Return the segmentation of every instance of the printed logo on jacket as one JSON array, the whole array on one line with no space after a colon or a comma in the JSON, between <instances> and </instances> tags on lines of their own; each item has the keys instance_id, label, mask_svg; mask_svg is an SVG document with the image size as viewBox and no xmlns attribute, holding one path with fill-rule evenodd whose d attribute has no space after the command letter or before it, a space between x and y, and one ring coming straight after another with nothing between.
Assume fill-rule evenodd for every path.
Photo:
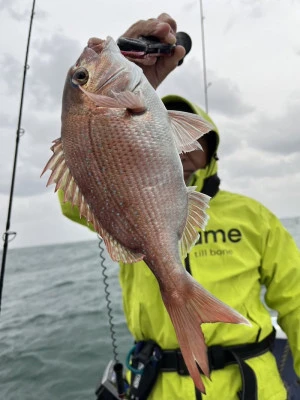
<instances>
[{"instance_id":1,"label":"printed logo on jacket","mask_svg":"<svg viewBox=\"0 0 300 400\"><path fill-rule=\"evenodd\" d=\"M194 248L193 255L196 257L219 256L229 256L233 254L232 245L239 243L242 239L242 232L237 228L229 228L228 230L220 229L215 230L209 229L208 230L199 232L199 239L196 243L196 247ZM200 245L205 245L205 248L201 249Z\"/></svg>"}]
</instances>

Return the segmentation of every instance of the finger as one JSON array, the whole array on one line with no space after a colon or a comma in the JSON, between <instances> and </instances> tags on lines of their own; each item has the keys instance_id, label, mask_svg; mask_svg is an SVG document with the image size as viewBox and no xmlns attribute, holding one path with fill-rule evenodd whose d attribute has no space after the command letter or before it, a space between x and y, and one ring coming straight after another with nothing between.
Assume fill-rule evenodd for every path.
<instances>
[{"instance_id":1,"label":"finger","mask_svg":"<svg viewBox=\"0 0 300 400\"><path fill-rule=\"evenodd\" d=\"M137 38L141 36L152 36L157 37L161 41L165 43L172 44L176 44L176 37L172 27L169 23L161 21L157 19L150 19L146 21L141 20L132 25L122 36L132 38Z\"/></svg>"},{"instance_id":2,"label":"finger","mask_svg":"<svg viewBox=\"0 0 300 400\"><path fill-rule=\"evenodd\" d=\"M184 47L180 45L176 46L172 55L172 57L170 57L170 64L171 66L171 61L177 66L179 61L185 57L186 51Z\"/></svg>"},{"instance_id":3,"label":"finger","mask_svg":"<svg viewBox=\"0 0 300 400\"><path fill-rule=\"evenodd\" d=\"M161 68L167 76L173 69L174 69L178 66L178 62L184 57L186 52L183 46L176 46L174 51L171 57L160 57L159 63L160 61L164 67Z\"/></svg>"},{"instance_id":4,"label":"finger","mask_svg":"<svg viewBox=\"0 0 300 400\"><path fill-rule=\"evenodd\" d=\"M151 66L155 64L157 60L157 57L146 57L142 59L138 59L134 58L126 57L128 60L133 62L141 66Z\"/></svg>"},{"instance_id":5,"label":"finger","mask_svg":"<svg viewBox=\"0 0 300 400\"><path fill-rule=\"evenodd\" d=\"M168 14L167 13L163 13L159 15L157 19L162 22L168 23L170 26L174 34L176 34L177 29L177 25L175 20Z\"/></svg>"}]
</instances>

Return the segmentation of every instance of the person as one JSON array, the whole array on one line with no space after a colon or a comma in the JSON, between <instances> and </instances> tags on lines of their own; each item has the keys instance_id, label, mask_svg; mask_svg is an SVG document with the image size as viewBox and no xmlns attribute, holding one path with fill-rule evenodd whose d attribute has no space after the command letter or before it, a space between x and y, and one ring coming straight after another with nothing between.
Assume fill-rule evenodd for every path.
<instances>
[{"instance_id":1,"label":"person","mask_svg":"<svg viewBox=\"0 0 300 400\"><path fill-rule=\"evenodd\" d=\"M214 125L214 129L199 140L204 150L197 150L181 155L185 181L189 185L196 186L198 190L211 196L210 206L208 210L209 220L205 231L199 231L199 239L185 260L185 267L192 276L212 294L238 311L251 322L252 327L219 323L202 325L209 356L211 369L210 379L203 376L206 392L205 396L196 390L192 380L186 372L178 347L178 343L172 324L163 304L157 282L151 271L142 261L134 264L120 264L120 277L124 310L128 327L137 343L156 343L162 351L160 369L147 398L151 400L183 399L230 400L242 399L253 400L287 400L287 392L279 373L276 361L270 349L274 336L270 314L261 298L262 284L266 287L265 300L267 305L278 312L278 323L287 335L293 356L295 373L300 377L300 260L299 251L293 239L274 214L260 203L248 197L220 189L217 152L220 138L218 130L211 119L200 107L177 95L168 95L163 100L166 108L192 112L200 115ZM154 36L164 43L175 44L176 22L167 14L162 13L159 17L135 23L122 36L136 38L143 36ZM178 64L185 54L184 48L178 45L171 57L150 57L140 60L131 59L140 65L155 90L159 85ZM63 194L59 192L62 209L65 216L79 223L85 223L79 218L78 210L63 202Z\"/></svg>"}]
</instances>

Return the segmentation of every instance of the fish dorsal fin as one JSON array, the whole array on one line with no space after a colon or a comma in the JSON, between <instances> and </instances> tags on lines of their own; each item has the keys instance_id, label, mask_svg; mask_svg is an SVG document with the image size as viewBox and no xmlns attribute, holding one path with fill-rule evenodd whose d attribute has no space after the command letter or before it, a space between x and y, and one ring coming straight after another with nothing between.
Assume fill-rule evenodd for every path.
<instances>
[{"instance_id":1,"label":"fish dorsal fin","mask_svg":"<svg viewBox=\"0 0 300 400\"><path fill-rule=\"evenodd\" d=\"M191 247L195 244L198 239L199 235L197 229L204 229L209 218L205 211L208 207L210 197L200 192L196 192L196 187L187 187L188 197L188 216L185 228L180 242L181 255L186 258L186 254L190 251Z\"/></svg>"},{"instance_id":2,"label":"fish dorsal fin","mask_svg":"<svg viewBox=\"0 0 300 400\"><path fill-rule=\"evenodd\" d=\"M168 113L174 134L175 141L179 154L183 152L187 152L199 149L203 149L202 148L198 141L197 141L200 137L214 129L210 124L197 114L179 111L169 110Z\"/></svg>"},{"instance_id":3,"label":"fish dorsal fin","mask_svg":"<svg viewBox=\"0 0 300 400\"><path fill-rule=\"evenodd\" d=\"M70 202L74 206L78 207L78 210L80 218L84 217L88 223L91 223L96 231L104 241L111 258L115 261L121 261L125 263L131 263L139 261L143 259L143 255L133 252L122 245L105 230L98 221L86 201L74 179L65 161L62 143L60 138L54 141L51 149L54 153L46 165L41 175L43 175L46 170L50 169L52 172L47 183L47 187L51 184L56 183L55 190L61 189L64 193L64 202Z\"/></svg>"}]
</instances>

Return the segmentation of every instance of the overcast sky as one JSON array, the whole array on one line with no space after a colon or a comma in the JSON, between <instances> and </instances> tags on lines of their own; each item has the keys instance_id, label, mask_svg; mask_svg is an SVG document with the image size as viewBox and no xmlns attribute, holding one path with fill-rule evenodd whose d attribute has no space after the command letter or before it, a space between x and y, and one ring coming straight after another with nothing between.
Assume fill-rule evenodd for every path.
<instances>
[{"instance_id":1,"label":"overcast sky","mask_svg":"<svg viewBox=\"0 0 300 400\"><path fill-rule=\"evenodd\" d=\"M208 90L209 112L221 132L219 172L223 188L251 196L264 204L280 218L300 215L300 37L299 32L300 0L203 0L205 19L205 31L207 78L211 84ZM9 247L18 247L96 238L94 234L62 217L53 187L45 188L48 176L38 178L51 153L49 149L53 140L60 136L61 95L67 70L76 61L90 36L105 38L108 34L116 39L136 20L154 17L166 11L176 19L179 30L189 33L193 41L192 50L183 63L161 86L158 94L178 93L204 106L200 13L199 0L181 2L152 0L146 8L144 0L111 1L37 0L30 51L22 125L25 132L20 141L19 154L11 222L11 229L19 234ZM4 233L6 220L26 44L32 2L25 0L0 0L0 61L1 71L0 100L0 233Z\"/></svg>"}]
</instances>

